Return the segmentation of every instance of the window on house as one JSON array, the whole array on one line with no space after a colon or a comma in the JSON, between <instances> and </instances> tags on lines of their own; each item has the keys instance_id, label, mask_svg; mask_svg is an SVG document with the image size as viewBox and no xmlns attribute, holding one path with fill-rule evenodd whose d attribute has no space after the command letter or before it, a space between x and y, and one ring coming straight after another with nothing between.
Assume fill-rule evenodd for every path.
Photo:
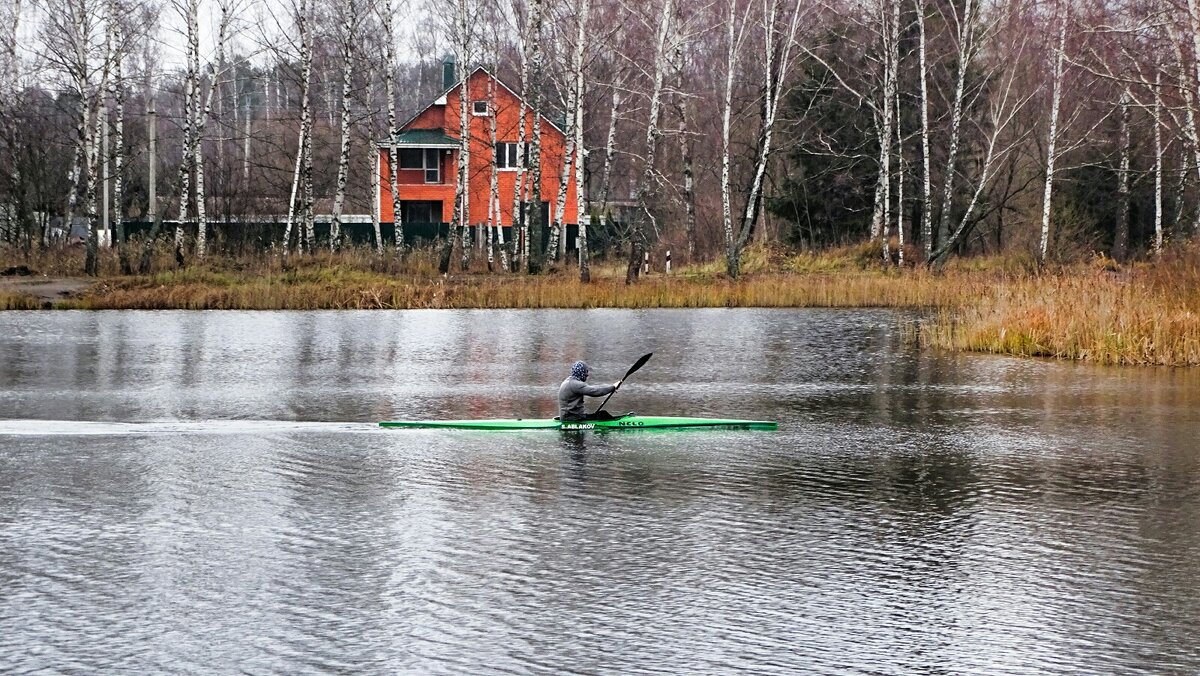
<instances>
[{"instance_id":1,"label":"window on house","mask_svg":"<svg viewBox=\"0 0 1200 676\"><path fill-rule=\"evenodd\" d=\"M519 152L517 143L511 143L499 142L495 144L495 158L497 169L516 169L518 166L518 158Z\"/></svg>"},{"instance_id":2,"label":"window on house","mask_svg":"<svg viewBox=\"0 0 1200 676\"><path fill-rule=\"evenodd\" d=\"M399 148L399 169L424 169L422 150L418 148Z\"/></svg>"},{"instance_id":3,"label":"window on house","mask_svg":"<svg viewBox=\"0 0 1200 676\"><path fill-rule=\"evenodd\" d=\"M489 108L487 100L477 100L472 102L472 109L473 115L480 116L485 116L489 114Z\"/></svg>"},{"instance_id":4,"label":"window on house","mask_svg":"<svg viewBox=\"0 0 1200 676\"><path fill-rule=\"evenodd\" d=\"M399 168L407 170L418 170L424 172L424 182L429 183L440 183L440 149L432 148L399 148Z\"/></svg>"},{"instance_id":5,"label":"window on house","mask_svg":"<svg viewBox=\"0 0 1200 676\"><path fill-rule=\"evenodd\" d=\"M435 148L426 148L424 151L424 157L425 183L440 183L440 150Z\"/></svg>"}]
</instances>

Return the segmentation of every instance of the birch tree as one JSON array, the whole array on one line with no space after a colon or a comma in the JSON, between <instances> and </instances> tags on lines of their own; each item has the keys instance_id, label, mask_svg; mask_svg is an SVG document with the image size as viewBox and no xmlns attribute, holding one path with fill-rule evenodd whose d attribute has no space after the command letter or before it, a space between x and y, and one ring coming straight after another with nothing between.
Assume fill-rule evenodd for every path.
<instances>
[{"instance_id":1,"label":"birch tree","mask_svg":"<svg viewBox=\"0 0 1200 676\"><path fill-rule=\"evenodd\" d=\"M640 213L632 230L631 252L625 279L626 284L632 284L639 276L648 243L647 221L657 230L656 220L651 202L657 180L655 165L657 142L661 135L660 124L660 110L666 73L669 67L670 51L668 40L671 31L672 9L672 0L662 0L662 10L657 29L654 55L653 80L649 103L649 112L646 130L644 167L637 197L637 206Z\"/></svg>"},{"instance_id":2,"label":"birch tree","mask_svg":"<svg viewBox=\"0 0 1200 676\"><path fill-rule=\"evenodd\" d=\"M107 31L101 36L101 20L105 15L105 7L96 0L45 0L39 33L48 65L62 76L76 101L73 124L75 129L70 187L66 196L66 224L70 229L82 188L88 225L84 272L89 275L97 274L97 213L95 207L95 194L98 133L94 133L95 123L101 122L99 113L109 73L111 37Z\"/></svg>"},{"instance_id":3,"label":"birch tree","mask_svg":"<svg viewBox=\"0 0 1200 676\"><path fill-rule=\"evenodd\" d=\"M114 152L113 193L115 234L114 241L117 250L121 274L132 274L132 268L128 253L124 223L124 160L125 152L124 129L124 114L126 90L124 78L124 58L127 47L122 25L123 15L118 0L109 0L109 23L112 34L114 75L111 81L109 95L114 102Z\"/></svg>"},{"instance_id":4,"label":"birch tree","mask_svg":"<svg viewBox=\"0 0 1200 676\"><path fill-rule=\"evenodd\" d=\"M456 240L461 241L464 270L469 253L469 209L470 121L469 100L470 96L467 65L468 51L470 45L467 0L457 0L456 30L457 54L455 75L460 84L458 100L459 104L459 142L453 211L448 236L442 247L438 269L441 274L448 273Z\"/></svg>"},{"instance_id":5,"label":"birch tree","mask_svg":"<svg viewBox=\"0 0 1200 676\"><path fill-rule=\"evenodd\" d=\"M312 228L312 129L311 96L313 37L311 25L309 0L298 0L298 4L294 6L294 21L296 25L299 54L301 63L300 84L300 126L295 165L283 242L283 252L286 260L296 216L300 219L297 236L300 249L314 250L315 243Z\"/></svg>"},{"instance_id":6,"label":"birch tree","mask_svg":"<svg viewBox=\"0 0 1200 676\"><path fill-rule=\"evenodd\" d=\"M683 190L682 198L685 211L684 229L686 240L688 262L694 262L696 254L696 223L695 182L692 146L688 122L688 103L686 99L684 81L687 65L682 43L677 47L678 91L675 98L677 121L677 138L679 145Z\"/></svg>"},{"instance_id":7,"label":"birch tree","mask_svg":"<svg viewBox=\"0 0 1200 676\"><path fill-rule=\"evenodd\" d=\"M1019 36L1015 43L1000 45L1009 58L990 74L993 84L989 92L985 117L980 124L983 136L976 181L961 215L957 219L954 229L941 239L926 263L930 266L940 265L959 244L975 224L975 211L979 206L985 191L993 180L1000 162L1010 154L1027 138L1026 132L1014 129L1015 121L1033 96L1032 92L1021 91L1016 84L1026 43L1025 36ZM941 217L948 223L948 218L944 213Z\"/></svg>"},{"instance_id":8,"label":"birch tree","mask_svg":"<svg viewBox=\"0 0 1200 676\"><path fill-rule=\"evenodd\" d=\"M590 6L588 0L577 0L577 38L573 63L573 72L575 80L576 100L574 111L574 148L576 160L574 164L577 196L576 220L578 229L580 277L581 282L586 283L590 281L587 239L587 222L589 209L584 170L584 112L585 92L584 57L586 30Z\"/></svg>"},{"instance_id":9,"label":"birch tree","mask_svg":"<svg viewBox=\"0 0 1200 676\"><path fill-rule=\"evenodd\" d=\"M517 37L520 71L519 79L522 92L518 106L517 159L517 164L515 172L512 202L512 223L514 236L521 248L513 253L519 261L518 265L522 270L529 272L528 254L529 250L528 212L525 206L527 192L525 187L528 152L526 142L527 118L529 111L525 101L530 94L529 79L528 41L523 30L517 30Z\"/></svg>"},{"instance_id":10,"label":"birch tree","mask_svg":"<svg viewBox=\"0 0 1200 676\"><path fill-rule=\"evenodd\" d=\"M341 220L345 197L351 148L351 117L350 113L354 56L353 46L359 23L357 0L339 0L339 10L342 18L340 39L342 67L342 90L340 114L341 136L336 188L333 203L330 225L330 251L339 250L341 243Z\"/></svg>"},{"instance_id":11,"label":"birch tree","mask_svg":"<svg viewBox=\"0 0 1200 676\"><path fill-rule=\"evenodd\" d=\"M16 114L20 99L20 60L16 49L22 10L20 0L11 0L5 13L0 10L0 43L3 47L3 61L0 65L0 98L0 134L8 152L9 169L5 172L9 185L9 193L6 201L0 201L0 217L4 219L0 232L15 233L18 218L16 214L18 199L17 193L21 181L15 155L18 149Z\"/></svg>"},{"instance_id":12,"label":"birch tree","mask_svg":"<svg viewBox=\"0 0 1200 676\"><path fill-rule=\"evenodd\" d=\"M382 7L381 18L385 51L384 78L387 101L387 112L389 172L389 180L394 229L394 241L397 251L403 251L404 247L403 221L399 188L399 160L396 139L398 131L397 120L395 81L395 74L397 66L395 51L395 42L396 38L393 26L393 14L396 10L391 0L384 0L375 6Z\"/></svg>"},{"instance_id":13,"label":"birch tree","mask_svg":"<svg viewBox=\"0 0 1200 676\"><path fill-rule=\"evenodd\" d=\"M541 140L542 136L541 123L542 111L541 90L543 75L543 59L542 30L546 0L531 0L529 20L524 41L528 52L529 76L524 88L532 117L530 146L527 150L529 166L529 206L526 215L527 226L526 251L526 268L528 273L535 274L541 272L543 262L541 252L542 229L544 225L541 212L542 192Z\"/></svg>"},{"instance_id":14,"label":"birch tree","mask_svg":"<svg viewBox=\"0 0 1200 676\"><path fill-rule=\"evenodd\" d=\"M582 161L582 113L584 94L584 60L587 18L589 7L588 0L574 0L575 22L575 41L572 52L567 113L568 119L566 144L556 200L550 243L547 249L547 255L557 257L560 252L559 247L560 237L564 245L566 236L565 211L568 190L573 168L581 167ZM575 215L578 227L584 227L579 215L582 202L583 184L576 182L577 211Z\"/></svg>"},{"instance_id":15,"label":"birch tree","mask_svg":"<svg viewBox=\"0 0 1200 676\"><path fill-rule=\"evenodd\" d=\"M1155 236L1154 251L1156 255L1161 255L1164 241L1163 230L1163 180L1164 164L1163 159L1164 153L1162 133L1162 106L1161 71L1156 69L1153 90L1153 102L1152 115L1155 161L1154 166L1155 189L1154 208L1154 226Z\"/></svg>"},{"instance_id":16,"label":"birch tree","mask_svg":"<svg viewBox=\"0 0 1200 676\"><path fill-rule=\"evenodd\" d=\"M736 231L731 219L727 218L725 223L726 269L729 277L739 277L742 252L749 241L760 212L764 179L773 148L772 143L780 102L784 95L784 88L794 63L793 54L797 41L801 16L801 0L763 0L763 30L762 73L763 99L758 143L750 181L746 193L746 204ZM722 193L728 193L729 187L724 183ZM728 59L732 67L733 54ZM727 181L728 173L724 170L724 177Z\"/></svg>"},{"instance_id":17,"label":"birch tree","mask_svg":"<svg viewBox=\"0 0 1200 676\"><path fill-rule=\"evenodd\" d=\"M614 80L609 87L611 91L611 101L609 121L605 144L601 184L599 194L601 211L607 211L609 200L613 165L616 147L616 139L618 124L621 114L622 91L625 85L623 77L624 73L623 69L617 72Z\"/></svg>"},{"instance_id":18,"label":"birch tree","mask_svg":"<svg viewBox=\"0 0 1200 676\"><path fill-rule=\"evenodd\" d=\"M917 20L919 41L918 51L919 59L920 105L922 160L921 190L922 208L921 232L926 261L932 256L934 246L932 208L932 174L931 170L929 109L930 103L928 85L929 74L927 61L926 8L923 0L914 0Z\"/></svg>"},{"instance_id":19,"label":"birch tree","mask_svg":"<svg viewBox=\"0 0 1200 676\"><path fill-rule=\"evenodd\" d=\"M1059 5L1059 27L1055 50L1053 54L1054 62L1052 80L1051 107L1049 117L1046 162L1041 221L1041 234L1039 258L1042 263L1046 262L1049 249L1051 206L1053 190L1055 163L1058 156L1056 150L1059 133L1059 117L1062 96L1067 18L1065 10Z\"/></svg>"},{"instance_id":20,"label":"birch tree","mask_svg":"<svg viewBox=\"0 0 1200 676\"><path fill-rule=\"evenodd\" d=\"M1130 183L1130 164L1131 136L1130 132L1131 112L1130 93L1128 87L1124 87L1118 104L1119 112L1119 161L1117 194L1118 200L1118 209L1112 253L1114 260L1123 261L1127 258L1129 251Z\"/></svg>"}]
</instances>

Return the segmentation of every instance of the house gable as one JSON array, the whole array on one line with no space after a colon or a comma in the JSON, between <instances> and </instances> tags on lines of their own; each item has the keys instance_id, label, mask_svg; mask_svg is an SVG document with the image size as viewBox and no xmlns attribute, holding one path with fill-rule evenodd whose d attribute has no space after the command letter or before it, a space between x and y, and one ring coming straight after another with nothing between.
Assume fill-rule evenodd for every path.
<instances>
[{"instance_id":1,"label":"house gable","mask_svg":"<svg viewBox=\"0 0 1200 676\"><path fill-rule=\"evenodd\" d=\"M390 191L390 148L397 145L399 163L399 195L401 202L439 202L443 219L454 213L457 159L462 145L461 95L467 95L467 121L469 155L466 221L472 225L497 221L505 227L513 224L515 195L519 192L521 203L533 199L533 190L526 179L518 191L516 178L522 174L515 160L523 126L525 143L530 142L534 115L512 89L483 67L473 69L467 79L456 84L402 125L394 138L379 142L380 188L380 217L387 223L394 214ZM556 206L566 161L567 138L562 129L541 114L541 179L538 184L544 210ZM578 203L574 171L567 173L563 215L564 223L575 224ZM498 191L493 201L491 189L494 174ZM486 114L482 104L487 101Z\"/></svg>"},{"instance_id":2,"label":"house gable","mask_svg":"<svg viewBox=\"0 0 1200 676\"><path fill-rule=\"evenodd\" d=\"M438 129L447 128L447 109L452 107L457 108L459 91L463 88L464 80L461 80L439 94L436 98L398 127L398 130L423 129ZM519 94L510 87L501 79L482 66L478 66L467 76L466 83L472 81L480 74L494 81L498 86L496 90L497 98L503 97L508 104L519 107L523 100ZM565 141L565 131L545 115L541 114L543 134L550 133Z\"/></svg>"}]
</instances>

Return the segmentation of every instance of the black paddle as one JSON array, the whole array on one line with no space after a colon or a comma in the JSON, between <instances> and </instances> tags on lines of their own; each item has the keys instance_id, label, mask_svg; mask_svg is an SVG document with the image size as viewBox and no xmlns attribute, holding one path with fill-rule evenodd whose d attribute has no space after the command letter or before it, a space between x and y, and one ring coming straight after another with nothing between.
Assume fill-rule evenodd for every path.
<instances>
[{"instance_id":1,"label":"black paddle","mask_svg":"<svg viewBox=\"0 0 1200 676\"><path fill-rule=\"evenodd\" d=\"M626 379L645 365L652 356L653 353L647 353L637 360L632 367L630 367L621 380L622 384ZM593 414L598 413L602 411L607 402L616 391L615 389L613 392L609 394Z\"/></svg>"}]
</instances>

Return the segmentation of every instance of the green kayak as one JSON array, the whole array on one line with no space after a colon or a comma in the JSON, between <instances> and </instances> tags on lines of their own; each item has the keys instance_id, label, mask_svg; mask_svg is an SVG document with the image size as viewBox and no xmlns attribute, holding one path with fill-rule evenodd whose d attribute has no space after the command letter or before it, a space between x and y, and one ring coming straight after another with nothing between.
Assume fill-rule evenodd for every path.
<instances>
[{"instance_id":1,"label":"green kayak","mask_svg":"<svg viewBox=\"0 0 1200 676\"><path fill-rule=\"evenodd\" d=\"M421 421L386 421L378 423L383 428L426 428L492 430L519 430L542 429L568 431L601 430L695 429L777 430L777 422L731 419L626 415L615 419L564 423L555 419L500 419Z\"/></svg>"}]
</instances>

